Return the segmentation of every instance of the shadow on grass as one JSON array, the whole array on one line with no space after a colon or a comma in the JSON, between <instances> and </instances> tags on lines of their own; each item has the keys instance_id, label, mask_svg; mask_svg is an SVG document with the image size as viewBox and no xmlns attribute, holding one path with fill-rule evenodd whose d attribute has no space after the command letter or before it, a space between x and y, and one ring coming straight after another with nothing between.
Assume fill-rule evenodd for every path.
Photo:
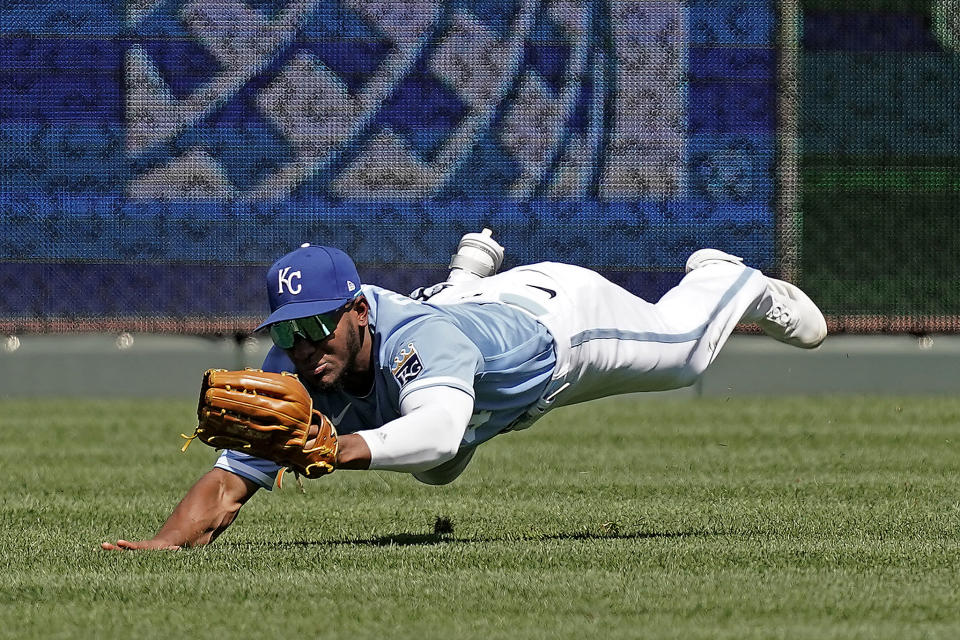
<instances>
[{"instance_id":1,"label":"shadow on grass","mask_svg":"<svg viewBox=\"0 0 960 640\"><path fill-rule=\"evenodd\" d=\"M285 548L320 546L361 546L376 547L399 546L421 546L450 544L508 542L572 541L587 540L631 540L705 537L723 535L721 531L695 531L617 533L613 532L578 532L541 535L490 537L459 537L451 534L429 533L421 534L403 533L367 538L307 541L303 540L269 542L237 542L229 544L238 548L251 547L266 547Z\"/></svg>"}]
</instances>

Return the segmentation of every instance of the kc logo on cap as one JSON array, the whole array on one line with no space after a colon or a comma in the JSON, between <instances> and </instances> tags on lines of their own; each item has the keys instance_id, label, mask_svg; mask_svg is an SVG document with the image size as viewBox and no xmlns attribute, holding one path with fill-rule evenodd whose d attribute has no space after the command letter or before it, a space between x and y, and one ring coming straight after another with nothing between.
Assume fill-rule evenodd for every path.
<instances>
[{"instance_id":1,"label":"kc logo on cap","mask_svg":"<svg viewBox=\"0 0 960 640\"><path fill-rule=\"evenodd\" d=\"M286 267L278 272L278 294L282 294L285 285L291 295L298 295L302 291L302 286L298 283L294 289L293 280L295 279L299 280L302 276L300 270L290 273L291 267Z\"/></svg>"}]
</instances>

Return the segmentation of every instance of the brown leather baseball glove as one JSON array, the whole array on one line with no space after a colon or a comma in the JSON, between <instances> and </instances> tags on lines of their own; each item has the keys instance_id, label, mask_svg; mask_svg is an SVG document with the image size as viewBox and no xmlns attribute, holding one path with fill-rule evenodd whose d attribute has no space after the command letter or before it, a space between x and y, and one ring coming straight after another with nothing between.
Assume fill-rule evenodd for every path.
<instances>
[{"instance_id":1,"label":"brown leather baseball glove","mask_svg":"<svg viewBox=\"0 0 960 640\"><path fill-rule=\"evenodd\" d=\"M327 417L312 407L312 399L295 374L272 373L254 369L235 371L211 369L204 374L198 406L198 427L183 448L196 437L211 447L231 449L269 460L308 478L314 478L331 473L335 469L338 450L338 440L335 428Z\"/></svg>"}]
</instances>

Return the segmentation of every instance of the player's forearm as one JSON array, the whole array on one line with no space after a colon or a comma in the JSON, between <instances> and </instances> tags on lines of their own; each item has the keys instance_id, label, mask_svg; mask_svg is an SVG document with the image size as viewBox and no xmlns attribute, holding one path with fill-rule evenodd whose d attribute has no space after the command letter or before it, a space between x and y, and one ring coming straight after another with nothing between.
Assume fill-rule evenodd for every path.
<instances>
[{"instance_id":1,"label":"player's forearm","mask_svg":"<svg viewBox=\"0 0 960 640\"><path fill-rule=\"evenodd\" d=\"M237 475L215 468L200 478L183 498L154 537L154 541L161 542L167 545L186 547L191 546L200 546L210 543L230 525L245 502L256 490L256 486Z\"/></svg>"},{"instance_id":2,"label":"player's forearm","mask_svg":"<svg viewBox=\"0 0 960 640\"><path fill-rule=\"evenodd\" d=\"M417 472L430 469L455 457L467 428L473 407L473 398L459 389L438 386L412 392L401 403L402 416L377 429L357 433L368 446L369 468L408 472Z\"/></svg>"},{"instance_id":3,"label":"player's forearm","mask_svg":"<svg viewBox=\"0 0 960 640\"><path fill-rule=\"evenodd\" d=\"M359 470L368 469L371 461L371 452L364 439L356 434L346 434L339 437L339 448L337 458L337 468Z\"/></svg>"}]
</instances>

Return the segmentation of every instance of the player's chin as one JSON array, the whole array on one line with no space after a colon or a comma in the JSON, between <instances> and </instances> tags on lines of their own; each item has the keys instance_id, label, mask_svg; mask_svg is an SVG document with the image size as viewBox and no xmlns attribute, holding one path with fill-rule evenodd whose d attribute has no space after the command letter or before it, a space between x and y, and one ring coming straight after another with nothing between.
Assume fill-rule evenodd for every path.
<instances>
[{"instance_id":1,"label":"player's chin","mask_svg":"<svg viewBox=\"0 0 960 640\"><path fill-rule=\"evenodd\" d=\"M305 375L301 375L301 378L314 388L320 391L325 392L336 390L340 387L341 377L342 372L335 370L331 367L327 367L322 373L318 374L312 372Z\"/></svg>"}]
</instances>

